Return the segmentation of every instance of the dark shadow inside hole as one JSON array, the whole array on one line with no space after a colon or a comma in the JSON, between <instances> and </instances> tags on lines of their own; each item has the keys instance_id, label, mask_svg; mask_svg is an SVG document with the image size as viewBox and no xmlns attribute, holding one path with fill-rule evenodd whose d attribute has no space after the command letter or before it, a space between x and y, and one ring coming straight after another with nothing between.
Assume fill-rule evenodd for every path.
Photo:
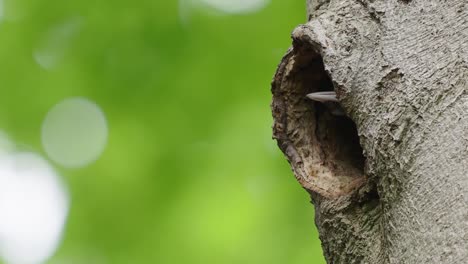
<instances>
[{"instance_id":1,"label":"dark shadow inside hole","mask_svg":"<svg viewBox=\"0 0 468 264\"><path fill-rule=\"evenodd\" d=\"M332 82L328 75L325 71L323 62L320 58L319 61L319 62L321 74L323 76L320 80L319 84L318 91L334 91L334 87Z\"/></svg>"},{"instance_id":2,"label":"dark shadow inside hole","mask_svg":"<svg viewBox=\"0 0 468 264\"><path fill-rule=\"evenodd\" d=\"M365 159L363 155L363 151L360 145L359 139L356 126L352 120L347 117L339 117L332 121L335 124L330 124L336 132L335 135L337 154L336 158L341 161L348 162L355 167L363 171Z\"/></svg>"}]
</instances>

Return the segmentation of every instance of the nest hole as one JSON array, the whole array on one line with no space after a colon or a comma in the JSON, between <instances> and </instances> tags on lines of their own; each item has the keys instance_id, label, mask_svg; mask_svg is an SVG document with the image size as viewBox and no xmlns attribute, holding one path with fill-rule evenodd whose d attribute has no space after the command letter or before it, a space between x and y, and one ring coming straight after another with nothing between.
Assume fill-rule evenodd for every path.
<instances>
[{"instance_id":1,"label":"nest hole","mask_svg":"<svg viewBox=\"0 0 468 264\"><path fill-rule=\"evenodd\" d=\"M350 117L346 115L344 111L342 115L335 115L333 109L336 107L341 107L339 103L333 103L329 105L319 102L310 101L311 105L314 109L315 115L315 134L320 152L321 157L324 165L328 167L337 174L348 174L351 172L355 173L364 174L365 158L360 142L356 125ZM314 58L314 75L320 75L319 82L311 83L309 92L324 91L335 91L333 83L326 71L321 57ZM349 175L354 177L355 175Z\"/></svg>"},{"instance_id":2,"label":"nest hole","mask_svg":"<svg viewBox=\"0 0 468 264\"><path fill-rule=\"evenodd\" d=\"M274 137L278 140L278 144L286 155L300 184L309 191L331 198L347 194L363 186L367 181L364 170L366 161L360 143L356 125L341 107L339 103L334 102L342 111L341 116L331 109L329 104L314 101L306 97L308 93L327 91L344 92L344 88L335 89L337 86L329 75L319 51L319 47L304 35L299 35L298 39L293 37L293 49L283 59L279 67L272 84L273 101L272 106L274 121Z\"/></svg>"},{"instance_id":3,"label":"nest hole","mask_svg":"<svg viewBox=\"0 0 468 264\"><path fill-rule=\"evenodd\" d=\"M340 194L347 193L363 184L366 178L364 173L365 159L360 142L356 125L339 103L329 102L324 103L311 100L305 97L308 93L330 91L340 92L335 89L334 83L325 69L322 57L317 53L309 49L302 49L295 55L295 66L296 94L302 98L302 103L297 104L298 109L304 109L304 104L308 113L303 115L304 120L302 123L309 134L309 149L313 150L311 156L305 158L310 178L315 178L317 185L333 194Z\"/></svg>"}]
</instances>

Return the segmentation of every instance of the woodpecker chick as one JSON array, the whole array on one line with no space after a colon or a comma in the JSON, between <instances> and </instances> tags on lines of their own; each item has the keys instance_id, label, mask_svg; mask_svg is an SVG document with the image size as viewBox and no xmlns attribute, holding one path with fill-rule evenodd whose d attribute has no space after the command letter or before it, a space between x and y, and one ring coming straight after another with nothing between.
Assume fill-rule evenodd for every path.
<instances>
[{"instance_id":1,"label":"woodpecker chick","mask_svg":"<svg viewBox=\"0 0 468 264\"><path fill-rule=\"evenodd\" d=\"M316 92L305 95L310 99L321 103L324 104L331 113L336 116L344 116L345 112L344 111L340 105L335 92L333 91L325 91L321 92Z\"/></svg>"}]
</instances>

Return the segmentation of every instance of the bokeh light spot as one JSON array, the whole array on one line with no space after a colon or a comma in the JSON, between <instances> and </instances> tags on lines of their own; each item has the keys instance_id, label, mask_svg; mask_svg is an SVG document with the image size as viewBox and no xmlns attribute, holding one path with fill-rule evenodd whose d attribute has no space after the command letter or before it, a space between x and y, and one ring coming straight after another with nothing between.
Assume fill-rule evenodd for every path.
<instances>
[{"instance_id":1,"label":"bokeh light spot","mask_svg":"<svg viewBox=\"0 0 468 264\"><path fill-rule=\"evenodd\" d=\"M49 70L55 67L60 61L64 56L74 36L77 34L83 23L83 19L80 17L74 17L61 24L57 25L53 27L46 33L36 49L34 50L33 55L36 62L43 68Z\"/></svg>"},{"instance_id":2,"label":"bokeh light spot","mask_svg":"<svg viewBox=\"0 0 468 264\"><path fill-rule=\"evenodd\" d=\"M264 8L271 0L199 0L200 2L218 10L227 13L235 14L246 13L250 13L258 11Z\"/></svg>"},{"instance_id":3,"label":"bokeh light spot","mask_svg":"<svg viewBox=\"0 0 468 264\"><path fill-rule=\"evenodd\" d=\"M67 192L52 167L41 157L33 153L14 153L0 152L0 256L7 264L33 264L42 263L53 255L60 241L64 225L68 214L69 202Z\"/></svg>"},{"instance_id":4,"label":"bokeh light spot","mask_svg":"<svg viewBox=\"0 0 468 264\"><path fill-rule=\"evenodd\" d=\"M42 125L42 143L45 150L50 159L65 167L72 168L77 168L85 166L97 160L105 148L107 141L108 133L107 122L104 114L98 105L84 98L77 97L67 99L59 103L49 111Z\"/></svg>"}]
</instances>

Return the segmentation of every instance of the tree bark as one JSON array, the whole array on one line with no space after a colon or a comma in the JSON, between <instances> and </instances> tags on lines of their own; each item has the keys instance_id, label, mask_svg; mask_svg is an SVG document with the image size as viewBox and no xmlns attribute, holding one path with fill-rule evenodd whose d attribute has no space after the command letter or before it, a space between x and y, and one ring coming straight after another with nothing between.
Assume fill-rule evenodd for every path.
<instances>
[{"instance_id":1,"label":"tree bark","mask_svg":"<svg viewBox=\"0 0 468 264\"><path fill-rule=\"evenodd\" d=\"M290 163L297 180L310 194L315 208L317 225L327 263L468 263L468 3L464 0L307 0L308 23L297 27L292 33L293 45L282 60L272 83L273 135ZM333 116L324 106L305 97L307 93L331 90L335 91L348 117Z\"/></svg>"}]
</instances>

